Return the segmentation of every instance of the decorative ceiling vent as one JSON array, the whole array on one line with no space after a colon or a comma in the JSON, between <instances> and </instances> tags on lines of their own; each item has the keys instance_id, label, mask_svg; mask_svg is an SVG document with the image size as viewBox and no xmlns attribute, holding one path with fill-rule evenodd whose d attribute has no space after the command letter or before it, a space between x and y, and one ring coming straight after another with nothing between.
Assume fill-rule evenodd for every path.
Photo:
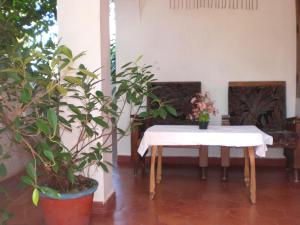
<instances>
[{"instance_id":1,"label":"decorative ceiling vent","mask_svg":"<svg viewBox=\"0 0 300 225\"><path fill-rule=\"evenodd\" d=\"M169 0L170 9L175 10L197 9L205 8L226 9L230 9L234 10L238 9L243 10L258 10L259 6L259 0Z\"/></svg>"}]
</instances>

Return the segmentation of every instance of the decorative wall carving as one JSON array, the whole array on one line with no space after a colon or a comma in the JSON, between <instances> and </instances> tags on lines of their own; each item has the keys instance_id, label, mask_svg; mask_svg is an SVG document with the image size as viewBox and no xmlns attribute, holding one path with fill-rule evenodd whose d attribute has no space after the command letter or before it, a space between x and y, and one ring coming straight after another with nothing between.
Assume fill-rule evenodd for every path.
<instances>
[{"instance_id":1,"label":"decorative wall carving","mask_svg":"<svg viewBox=\"0 0 300 225\"><path fill-rule=\"evenodd\" d=\"M277 85L271 85L261 84L257 81L257 85L247 85L247 82L240 85L230 85L228 91L229 109L230 121L231 125L255 125L261 129L271 129L280 130L284 128L285 123L286 113L286 103L285 99L286 95L285 84L284 82L280 83Z\"/></svg>"},{"instance_id":2,"label":"decorative wall carving","mask_svg":"<svg viewBox=\"0 0 300 225\"><path fill-rule=\"evenodd\" d=\"M222 9L229 9L236 10L234 9L249 10L258 10L259 6L259 0L169 0L170 2L170 9L176 10L193 9L209 8Z\"/></svg>"}]
</instances>

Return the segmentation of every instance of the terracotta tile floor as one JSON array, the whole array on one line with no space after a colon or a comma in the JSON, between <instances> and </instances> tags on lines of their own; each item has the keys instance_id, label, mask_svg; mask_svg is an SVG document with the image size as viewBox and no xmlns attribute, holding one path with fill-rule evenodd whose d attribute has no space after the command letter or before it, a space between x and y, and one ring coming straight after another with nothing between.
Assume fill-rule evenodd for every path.
<instances>
[{"instance_id":1,"label":"terracotta tile floor","mask_svg":"<svg viewBox=\"0 0 300 225\"><path fill-rule=\"evenodd\" d=\"M164 168L163 180L157 191L156 197L153 201L148 199L148 175L134 177L131 168L122 166L114 171L114 183L116 191L116 207L104 215L93 215L91 225L108 225L112 224L119 225L300 225L300 184L294 184L283 168L257 168L257 205L251 205L247 197L247 191L243 183L243 173L242 168L232 168L230 172L230 179L227 183L220 180L220 168L209 168L208 181L202 181L199 179L198 168L189 166L183 167L168 166ZM30 202L29 194L29 190L19 189L15 187L16 185L15 178L5 183L10 189L13 195L13 200L9 208L15 212L15 218L8 224L13 225L42 225L43 221L40 209L32 206Z\"/></svg>"}]
</instances>

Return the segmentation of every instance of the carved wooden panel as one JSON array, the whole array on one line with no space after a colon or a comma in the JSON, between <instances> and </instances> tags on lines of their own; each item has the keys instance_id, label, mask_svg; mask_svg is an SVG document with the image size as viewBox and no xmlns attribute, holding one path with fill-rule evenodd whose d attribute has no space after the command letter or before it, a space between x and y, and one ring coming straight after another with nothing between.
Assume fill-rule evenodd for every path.
<instances>
[{"instance_id":1,"label":"carved wooden panel","mask_svg":"<svg viewBox=\"0 0 300 225\"><path fill-rule=\"evenodd\" d=\"M286 97L285 82L230 82L229 87L229 91L228 95L229 101L229 107L230 123L233 125L255 125L260 128L265 130L276 129L283 129L285 123L286 113Z\"/></svg>"},{"instance_id":2,"label":"carved wooden panel","mask_svg":"<svg viewBox=\"0 0 300 225\"><path fill-rule=\"evenodd\" d=\"M282 130L280 131L266 131L267 133L273 137L273 146L276 147L281 147L286 148L293 149L297 147L297 144L298 136L296 132Z\"/></svg>"},{"instance_id":3,"label":"carved wooden panel","mask_svg":"<svg viewBox=\"0 0 300 225\"><path fill-rule=\"evenodd\" d=\"M175 108L177 112L177 118L170 115L165 120L158 118L152 119L151 123L152 125L172 124L192 124L195 122L190 121L187 116L191 111L191 105L190 101L194 94L201 91L201 82L154 82L150 84L153 89L153 93L158 97L164 101L167 102ZM148 101L148 107L154 109L158 106Z\"/></svg>"}]
</instances>

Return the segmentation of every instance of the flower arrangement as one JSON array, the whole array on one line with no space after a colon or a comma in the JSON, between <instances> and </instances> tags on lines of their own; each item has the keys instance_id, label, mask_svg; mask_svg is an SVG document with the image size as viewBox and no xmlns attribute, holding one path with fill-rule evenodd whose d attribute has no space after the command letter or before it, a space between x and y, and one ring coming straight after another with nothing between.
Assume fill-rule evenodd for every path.
<instances>
[{"instance_id":1,"label":"flower arrangement","mask_svg":"<svg viewBox=\"0 0 300 225\"><path fill-rule=\"evenodd\" d=\"M197 120L200 122L208 122L210 117L210 114L216 115L217 114L217 110L214 105L214 103L209 96L208 92L204 92L206 93L196 93L195 95L191 100L192 107L192 111L190 115L189 116L191 120Z\"/></svg>"}]
</instances>

